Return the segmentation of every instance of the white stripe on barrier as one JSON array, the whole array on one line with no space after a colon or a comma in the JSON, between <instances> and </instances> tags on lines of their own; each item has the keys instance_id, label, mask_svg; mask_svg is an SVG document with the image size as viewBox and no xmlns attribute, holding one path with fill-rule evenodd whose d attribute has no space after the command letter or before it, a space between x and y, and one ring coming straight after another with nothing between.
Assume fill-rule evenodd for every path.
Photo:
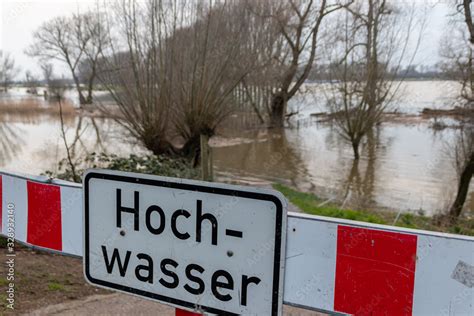
<instances>
[{"instance_id":1,"label":"white stripe on barrier","mask_svg":"<svg viewBox=\"0 0 474 316\"><path fill-rule=\"evenodd\" d=\"M474 292L472 287L470 288L464 284L457 280L453 279L453 273L459 263L463 262L474 265L474 243L461 240L440 237L420 236L418 239L418 247L417 252L418 256L415 280L414 303L413 314L420 315L474 315ZM440 297L447 297L451 299L435 299Z\"/></svg>"},{"instance_id":2,"label":"white stripe on barrier","mask_svg":"<svg viewBox=\"0 0 474 316\"><path fill-rule=\"evenodd\" d=\"M26 180L12 176L2 176L2 215L3 231L6 235L7 229L6 231L8 220L8 209L14 209L14 218L15 238L20 241L27 242L27 230L28 210L27 187Z\"/></svg>"},{"instance_id":3,"label":"white stripe on barrier","mask_svg":"<svg viewBox=\"0 0 474 316\"><path fill-rule=\"evenodd\" d=\"M287 255L285 277L285 282L284 301L303 306L309 306L317 309L334 311L334 304L333 304L335 280L332 276L335 276L336 259L337 225L329 225L324 222L309 221L305 219L293 217L288 217L287 245ZM304 269L307 273L301 273ZM307 304L312 301L311 305Z\"/></svg>"},{"instance_id":4,"label":"white stripe on barrier","mask_svg":"<svg viewBox=\"0 0 474 316\"><path fill-rule=\"evenodd\" d=\"M82 205L83 203L82 188L65 187L61 187L61 202L62 226L61 224L62 232L62 251L66 253L75 255L82 256L83 248L82 244L84 239L77 236L82 236L83 226Z\"/></svg>"},{"instance_id":5,"label":"white stripe on barrier","mask_svg":"<svg viewBox=\"0 0 474 316\"><path fill-rule=\"evenodd\" d=\"M285 274L284 303L314 310L362 315L372 314L409 315L474 315L474 237L469 237L431 232L290 213L288 219L287 244L287 254ZM78 185L62 181L46 182L46 178L18 176L0 172L2 224L2 234L6 235L8 203L14 204L16 239L24 243L76 256L82 256L82 188ZM265 256L265 246L252 260L258 263L259 256Z\"/></svg>"}]
</instances>

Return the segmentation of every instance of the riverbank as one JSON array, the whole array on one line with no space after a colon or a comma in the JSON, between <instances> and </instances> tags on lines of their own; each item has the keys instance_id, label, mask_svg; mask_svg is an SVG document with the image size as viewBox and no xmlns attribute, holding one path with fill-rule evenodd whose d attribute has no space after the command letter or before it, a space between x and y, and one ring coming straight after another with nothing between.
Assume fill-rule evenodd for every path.
<instances>
[{"instance_id":1,"label":"riverbank","mask_svg":"<svg viewBox=\"0 0 474 316\"><path fill-rule=\"evenodd\" d=\"M432 217L400 212L398 213L385 210L380 212L376 211L358 210L342 208L332 202L321 199L313 194L297 191L284 185L278 184L273 184L273 188L281 192L290 202L296 206L303 212L309 214L343 219L402 227L416 229L457 234L474 236L474 218L463 218L458 220L456 224L446 225L438 215Z\"/></svg>"}]
</instances>

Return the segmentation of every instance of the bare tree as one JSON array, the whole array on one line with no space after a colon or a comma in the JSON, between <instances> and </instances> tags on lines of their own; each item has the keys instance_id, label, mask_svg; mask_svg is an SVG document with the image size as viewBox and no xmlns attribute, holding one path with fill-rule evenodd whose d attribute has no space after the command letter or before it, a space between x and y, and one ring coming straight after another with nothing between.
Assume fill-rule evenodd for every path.
<instances>
[{"instance_id":1,"label":"bare tree","mask_svg":"<svg viewBox=\"0 0 474 316\"><path fill-rule=\"evenodd\" d=\"M382 115L397 92L401 81L395 81L395 77L401 75L401 63L406 58L413 58L419 44L421 32L418 37L418 43L414 49L412 56L407 56L407 46L415 34L415 16L408 11L413 12L413 8L405 8L405 12L385 0L368 0L363 2L358 2L346 7L345 11L334 21L337 27L333 27L335 33L330 37L334 42L328 46L328 56L332 55L329 68L332 79L327 94L327 101L332 117L339 128L343 137L351 143L355 159L358 160L360 156L359 148L362 140L375 125L381 122Z\"/></svg>"},{"instance_id":2,"label":"bare tree","mask_svg":"<svg viewBox=\"0 0 474 316\"><path fill-rule=\"evenodd\" d=\"M67 139L66 131L64 121L63 113L62 100L60 96L58 100L59 112L60 119L61 135L66 151L66 159L71 171L72 175L72 180L75 182L80 182L80 176L78 175L76 162L73 161L74 155L72 151L71 147L74 148L74 146L69 146ZM80 121L82 121L82 117L81 116Z\"/></svg>"},{"instance_id":3,"label":"bare tree","mask_svg":"<svg viewBox=\"0 0 474 316\"><path fill-rule=\"evenodd\" d=\"M345 5L338 1L317 0L264 0L265 4L249 5L257 17L264 19L270 24L275 26L281 39L268 43L272 46L266 50L270 53L270 61L263 62L276 71L269 110L270 122L272 127L279 127L283 126L289 100L296 95L302 85L308 77L316 61L317 49L320 43L320 32L322 28L322 23L325 17L347 5L353 1L345 1Z\"/></svg>"},{"instance_id":4,"label":"bare tree","mask_svg":"<svg viewBox=\"0 0 474 316\"><path fill-rule=\"evenodd\" d=\"M474 125L472 119L470 124L463 127L460 131L453 149L454 149L456 168L458 176L458 183L456 196L450 209L450 218L455 219L461 215L469 190L470 183L474 173Z\"/></svg>"},{"instance_id":5,"label":"bare tree","mask_svg":"<svg viewBox=\"0 0 474 316\"><path fill-rule=\"evenodd\" d=\"M87 41L87 45L85 46L84 53L86 57L79 66L85 67L86 71L82 71L83 82L85 82L87 91L86 103L88 104L92 103L93 90L97 80L99 64L104 51L111 45L111 40L107 31L103 14L90 12L79 17L75 17L75 19L83 18L84 30L85 35L82 36L82 41Z\"/></svg>"},{"instance_id":6,"label":"bare tree","mask_svg":"<svg viewBox=\"0 0 474 316\"><path fill-rule=\"evenodd\" d=\"M46 62L53 60L58 60L65 63L69 69L77 91L79 96L79 100L81 105L92 103L92 90L96 74L95 70L98 59L108 40L105 36L104 27L101 19L98 14L88 13L87 14L75 15L69 18L65 17L58 17L41 25L37 31L33 33L34 43L25 51L28 55L39 58L41 61ZM81 62L88 62L92 70L86 81L87 91L85 96L83 92L78 72L78 67Z\"/></svg>"},{"instance_id":7,"label":"bare tree","mask_svg":"<svg viewBox=\"0 0 474 316\"><path fill-rule=\"evenodd\" d=\"M27 88L27 92L31 94L38 94L38 82L37 78L33 75L32 75L30 71L26 71L25 76L25 85Z\"/></svg>"},{"instance_id":8,"label":"bare tree","mask_svg":"<svg viewBox=\"0 0 474 316\"><path fill-rule=\"evenodd\" d=\"M170 47L165 45L164 39L171 36L177 27L177 6L171 1L159 1L149 0L145 2L127 1L118 1L108 14L108 30L110 34L116 33L117 37L108 54L104 55L103 62L99 71L99 80L111 95L119 109L120 115L116 116L118 122L126 128L130 134L156 155L174 153L174 148L171 141L170 132L172 122L171 117L172 109L170 105L173 91L168 76L172 71L169 60L164 56L173 56L163 52Z\"/></svg>"},{"instance_id":9,"label":"bare tree","mask_svg":"<svg viewBox=\"0 0 474 316\"><path fill-rule=\"evenodd\" d=\"M3 91L5 92L8 90L19 70L15 65L15 62L12 56L8 53L1 50L0 51L0 84Z\"/></svg>"},{"instance_id":10,"label":"bare tree","mask_svg":"<svg viewBox=\"0 0 474 316\"><path fill-rule=\"evenodd\" d=\"M464 13L464 19L465 25L468 31L467 36L468 40L467 41L468 50L467 57L467 64L461 69L466 69L466 71L463 71L464 76L462 81L463 85L462 93L461 94L466 100L471 107L473 107L474 99L474 67L473 63L474 59L474 27L472 13L471 8L472 0L462 0L462 4L457 5L459 10Z\"/></svg>"},{"instance_id":11,"label":"bare tree","mask_svg":"<svg viewBox=\"0 0 474 316\"><path fill-rule=\"evenodd\" d=\"M66 89L66 85L63 79L57 78L54 74L54 68L52 64L48 63L41 63L40 66L42 70L44 79L47 85L47 92L45 92L45 99L48 99L52 101L60 101L64 99L64 94Z\"/></svg>"},{"instance_id":12,"label":"bare tree","mask_svg":"<svg viewBox=\"0 0 474 316\"><path fill-rule=\"evenodd\" d=\"M172 107L177 111L173 115L178 133L185 141L182 153L187 156L195 156L199 151L199 143L200 135L213 136L218 126L235 109L235 101L232 93L237 86L247 75L255 64L255 60L251 58L246 59L241 46L246 43L248 34L244 32L246 25L246 10L236 1L228 1L223 3L193 6L189 8L194 12L191 26L178 29L169 40L168 44L173 46L171 59L174 72L172 77L173 87Z\"/></svg>"},{"instance_id":13,"label":"bare tree","mask_svg":"<svg viewBox=\"0 0 474 316\"><path fill-rule=\"evenodd\" d=\"M245 106L250 105L261 124L270 123L270 117L272 116L271 103L272 95L280 81L282 62L285 58L284 55L288 54L286 42L280 31L280 27L275 19L272 18L281 4L278 2L262 0L257 1L245 0L243 1L236 1L235 5L239 11L239 6L244 8L242 19L244 23L242 33L245 34L245 40L241 42L241 60L252 61L253 66L251 72L242 80L241 84L234 92L236 101L240 107L245 111Z\"/></svg>"},{"instance_id":14,"label":"bare tree","mask_svg":"<svg viewBox=\"0 0 474 316\"><path fill-rule=\"evenodd\" d=\"M50 63L41 63L40 66L43 76L43 80L47 83L49 83L53 77L53 65Z\"/></svg>"},{"instance_id":15,"label":"bare tree","mask_svg":"<svg viewBox=\"0 0 474 316\"><path fill-rule=\"evenodd\" d=\"M113 48L111 53L104 57L104 65L99 72L100 81L112 96L120 111L119 122L147 148L155 154L183 155L197 158L200 148L200 135L213 136L217 127L230 112L233 104L232 91L250 69L249 63L241 58L240 43L245 34L242 30L242 21L236 16L240 11L233 11L233 1L222 2L167 1L149 0L143 3L132 1L123 1L117 4L111 17L119 30L110 30L119 38ZM180 148L176 145L176 140L181 140L185 145Z\"/></svg>"},{"instance_id":16,"label":"bare tree","mask_svg":"<svg viewBox=\"0 0 474 316\"><path fill-rule=\"evenodd\" d=\"M464 0L460 1L456 0L458 3L457 2L458 11L462 12L464 16L466 26L468 31L469 39L470 44L474 44L474 26L472 12L471 6L473 2L472 0Z\"/></svg>"},{"instance_id":17,"label":"bare tree","mask_svg":"<svg viewBox=\"0 0 474 316\"><path fill-rule=\"evenodd\" d=\"M461 86L460 95L463 101L463 107L472 110L465 113L472 113L467 115L460 121L460 128L452 149L458 178L458 183L456 196L450 209L449 214L452 221L456 220L462 213L474 172L474 115L472 115L474 108L474 26L471 8L472 0L456 0L454 3L456 11L451 20L452 24L448 38L443 44L444 48L441 52L442 56L447 60L446 67L456 74Z\"/></svg>"}]
</instances>

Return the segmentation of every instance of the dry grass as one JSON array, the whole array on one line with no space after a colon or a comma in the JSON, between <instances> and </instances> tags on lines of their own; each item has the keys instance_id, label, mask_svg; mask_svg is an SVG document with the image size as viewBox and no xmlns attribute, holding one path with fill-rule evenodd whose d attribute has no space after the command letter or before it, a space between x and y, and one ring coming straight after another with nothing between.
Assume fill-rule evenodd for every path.
<instances>
[{"instance_id":1,"label":"dry grass","mask_svg":"<svg viewBox=\"0 0 474 316\"><path fill-rule=\"evenodd\" d=\"M22 99L21 101L3 100L0 101L0 114L42 114L59 115L59 106L58 102L46 102L41 100L30 98L32 99ZM63 113L65 116L70 115L76 115L76 110L73 105L70 101L66 100L62 102Z\"/></svg>"}]
</instances>

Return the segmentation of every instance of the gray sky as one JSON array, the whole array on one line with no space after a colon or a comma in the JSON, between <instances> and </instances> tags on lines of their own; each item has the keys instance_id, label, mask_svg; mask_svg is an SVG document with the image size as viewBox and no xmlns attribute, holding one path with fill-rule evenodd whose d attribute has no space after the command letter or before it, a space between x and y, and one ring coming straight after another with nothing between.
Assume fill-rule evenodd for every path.
<instances>
[{"instance_id":1,"label":"gray sky","mask_svg":"<svg viewBox=\"0 0 474 316\"><path fill-rule=\"evenodd\" d=\"M62 15L68 15L78 12L82 12L90 8L94 8L95 0L31 0L27 1L15 0L0 0L0 49L11 53L15 58L17 65L21 67L21 78L23 78L25 70L30 70L34 73L39 74L39 69L36 60L25 55L24 50L32 41L32 34L35 29L44 22L54 17ZM438 49L440 38L446 25L447 20L446 16L449 10L444 1L428 0L416 0L418 7L428 6L432 7L434 3L438 3L430 10L430 14L428 17L427 26L420 49L415 60L416 64L430 65L434 64L439 60L438 53ZM56 64L56 70L68 75L67 71L60 64ZM396 0L402 3L405 0Z\"/></svg>"},{"instance_id":2,"label":"gray sky","mask_svg":"<svg viewBox=\"0 0 474 316\"><path fill-rule=\"evenodd\" d=\"M30 70L34 73L41 74L36 60L25 55L24 51L27 46L32 43L32 34L36 28L46 21L54 17L64 15L68 15L86 10L90 7L94 7L95 0L32 0L28 1L10 0L0 0L0 19L1 17L0 30L1 37L0 44L0 48L5 51L11 53L15 59L16 63L21 69L21 77L23 77L26 70ZM61 67L64 74L65 69L59 64L55 67L59 73Z\"/></svg>"}]
</instances>

